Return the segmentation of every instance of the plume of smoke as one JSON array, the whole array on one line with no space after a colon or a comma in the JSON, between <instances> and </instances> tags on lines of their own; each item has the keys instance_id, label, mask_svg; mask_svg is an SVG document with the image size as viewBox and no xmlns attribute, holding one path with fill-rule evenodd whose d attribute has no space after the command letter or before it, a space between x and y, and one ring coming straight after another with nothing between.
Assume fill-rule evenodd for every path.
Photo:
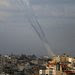
<instances>
[{"instance_id":1,"label":"plume of smoke","mask_svg":"<svg viewBox=\"0 0 75 75\"><path fill-rule=\"evenodd\" d=\"M51 50L48 42L46 38L46 36L38 20L37 19L37 15L36 17L33 11L32 6L30 4L29 0L19 0L17 1L20 5L20 2L24 8L25 7L27 6L28 16L28 20L31 25L39 37L42 42L44 46L47 50L49 57L50 55L53 56L55 55L52 50Z\"/></svg>"}]
</instances>

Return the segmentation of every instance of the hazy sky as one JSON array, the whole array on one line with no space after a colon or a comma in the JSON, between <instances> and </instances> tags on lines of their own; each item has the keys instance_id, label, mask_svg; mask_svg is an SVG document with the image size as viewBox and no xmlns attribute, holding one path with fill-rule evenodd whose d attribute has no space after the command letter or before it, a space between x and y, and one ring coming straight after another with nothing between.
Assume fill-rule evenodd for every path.
<instances>
[{"instance_id":1,"label":"hazy sky","mask_svg":"<svg viewBox=\"0 0 75 75\"><path fill-rule=\"evenodd\" d=\"M55 54L60 54L65 52L72 55L75 55L75 0L30 0L30 3L34 11L34 12L37 16L37 18L41 26L44 31L49 42L49 44L52 50ZM28 14L27 7L23 7L23 4L16 1L22 1L20 0L0 0L0 53L4 54L11 53L21 54L22 53L30 54L43 55L47 55L47 51L46 50L42 44L42 43L34 30L31 26L29 22L28 21L27 16Z\"/></svg>"}]
</instances>

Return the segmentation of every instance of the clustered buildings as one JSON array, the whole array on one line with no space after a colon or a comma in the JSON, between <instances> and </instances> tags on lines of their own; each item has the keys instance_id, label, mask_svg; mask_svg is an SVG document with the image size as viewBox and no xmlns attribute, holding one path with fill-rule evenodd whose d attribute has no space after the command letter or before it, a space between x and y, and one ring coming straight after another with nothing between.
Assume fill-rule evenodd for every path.
<instances>
[{"instance_id":1,"label":"clustered buildings","mask_svg":"<svg viewBox=\"0 0 75 75\"><path fill-rule=\"evenodd\" d=\"M60 56L53 56L52 58L44 57L38 58L34 55L27 56L25 55L17 56L19 55L2 55L4 56L0 55L0 75L75 75L75 58L73 57L71 57L65 54L64 54Z\"/></svg>"}]
</instances>

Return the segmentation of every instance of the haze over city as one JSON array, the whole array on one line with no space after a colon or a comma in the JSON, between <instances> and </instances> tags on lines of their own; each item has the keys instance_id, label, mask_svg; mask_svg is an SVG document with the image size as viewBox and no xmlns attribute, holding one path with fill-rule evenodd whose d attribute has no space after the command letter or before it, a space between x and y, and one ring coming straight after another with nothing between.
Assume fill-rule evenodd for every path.
<instances>
[{"instance_id":1,"label":"haze over city","mask_svg":"<svg viewBox=\"0 0 75 75\"><path fill-rule=\"evenodd\" d=\"M49 43L49 45L52 51L56 54L60 54L64 53L71 54L73 57L75 54L75 0L30 0L30 3L34 12L37 16L37 20L38 20L44 32ZM28 14L27 7L23 7L22 3L20 3L16 2L21 0L0 0L0 53L3 54L8 54L12 53L17 54L23 54L21 53L30 54L43 55L47 55L47 51L44 47L38 36L35 31L30 24L27 18L28 18Z\"/></svg>"}]
</instances>

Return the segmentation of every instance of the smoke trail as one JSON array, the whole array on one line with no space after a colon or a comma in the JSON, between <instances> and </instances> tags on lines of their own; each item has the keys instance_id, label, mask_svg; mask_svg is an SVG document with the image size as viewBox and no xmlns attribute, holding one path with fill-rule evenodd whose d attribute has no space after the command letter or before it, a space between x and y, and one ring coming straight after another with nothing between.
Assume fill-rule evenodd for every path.
<instances>
[{"instance_id":1,"label":"smoke trail","mask_svg":"<svg viewBox=\"0 0 75 75\"><path fill-rule=\"evenodd\" d=\"M22 0L15 0L14 3L16 3L16 4L20 9L24 9L24 4Z\"/></svg>"},{"instance_id":2,"label":"smoke trail","mask_svg":"<svg viewBox=\"0 0 75 75\"><path fill-rule=\"evenodd\" d=\"M30 21L29 21L36 32L41 40L44 46L47 50L48 51L48 55L52 54L50 55L53 56L54 54L51 50L49 46L48 42L45 36L45 34L42 29L37 19L36 20L36 16L33 14L34 15L30 14L35 12L32 11L32 9L28 1L29 0L22 0L26 2L23 2L26 3L28 9L29 15L29 19ZM24 4L24 5L25 5L26 4ZM32 15L32 16L31 17L31 15ZM31 18L31 19L30 20L30 18ZM32 20L33 21L31 21L31 20ZM35 24L36 24L36 25L35 26Z\"/></svg>"},{"instance_id":3,"label":"smoke trail","mask_svg":"<svg viewBox=\"0 0 75 75\"><path fill-rule=\"evenodd\" d=\"M28 11L27 9L28 13L28 20L31 25L39 37L42 42L44 46L47 50L48 52L49 57L51 53L51 56L54 56L54 54L51 50L50 48L47 40L44 32L42 28L35 15L31 6L30 5L29 1L27 0L19 0L19 3L23 3L21 4L25 7L26 4Z\"/></svg>"},{"instance_id":4,"label":"smoke trail","mask_svg":"<svg viewBox=\"0 0 75 75\"><path fill-rule=\"evenodd\" d=\"M40 25L40 24L37 19L37 15L36 17L33 11L32 5L31 7L29 1L29 0L28 1L26 0L25 0L27 5L27 6L29 9L31 13L32 11L33 15L32 17L33 17L35 21L38 26L38 29L39 27L41 34L42 32L43 37L46 37L44 32L43 31L41 26ZM23 0L23 1L24 1L24 0Z\"/></svg>"},{"instance_id":5,"label":"smoke trail","mask_svg":"<svg viewBox=\"0 0 75 75\"><path fill-rule=\"evenodd\" d=\"M39 22L38 23L37 16L35 16L35 14L34 14L32 6L30 6L30 4L28 0L22 0L23 1L26 1L22 3L25 3L24 5L26 4L27 8L28 8L28 12L30 13L28 15L29 15L29 19L31 18L32 21L33 21L34 24L33 25L35 28L39 33L42 39L43 40L47 42L45 34ZM32 15L32 16L31 16ZM35 24L35 25L34 25Z\"/></svg>"}]
</instances>

